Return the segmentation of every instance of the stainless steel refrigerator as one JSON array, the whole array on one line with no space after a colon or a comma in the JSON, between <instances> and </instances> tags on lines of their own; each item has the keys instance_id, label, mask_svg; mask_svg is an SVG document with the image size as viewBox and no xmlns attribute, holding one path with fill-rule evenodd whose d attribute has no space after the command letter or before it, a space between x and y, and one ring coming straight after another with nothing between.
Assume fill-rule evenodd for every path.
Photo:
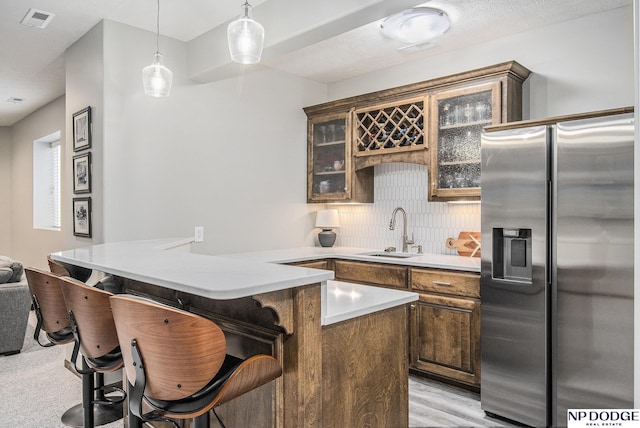
<instances>
[{"instance_id":1,"label":"stainless steel refrigerator","mask_svg":"<svg viewBox=\"0 0 640 428\"><path fill-rule=\"evenodd\" d=\"M633 167L634 123L632 114L617 114L527 127L483 132L481 147L482 166L481 355L481 405L485 412L532 426L566 426L567 409L594 408L633 408Z\"/></svg>"}]
</instances>

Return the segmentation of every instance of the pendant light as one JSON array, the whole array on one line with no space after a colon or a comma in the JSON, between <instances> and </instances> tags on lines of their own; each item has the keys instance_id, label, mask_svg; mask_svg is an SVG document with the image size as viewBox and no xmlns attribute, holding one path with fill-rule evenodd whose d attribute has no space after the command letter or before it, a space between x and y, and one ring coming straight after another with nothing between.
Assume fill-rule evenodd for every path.
<instances>
[{"instance_id":1,"label":"pendant light","mask_svg":"<svg viewBox=\"0 0 640 428\"><path fill-rule=\"evenodd\" d=\"M173 72L162 64L162 55L159 51L159 26L160 4L160 0L157 0L157 22L156 45L156 51L154 54L154 58L153 63L142 70L142 75L144 90L146 95L157 97L165 97L169 95L171 89Z\"/></svg>"},{"instance_id":2,"label":"pendant light","mask_svg":"<svg viewBox=\"0 0 640 428\"><path fill-rule=\"evenodd\" d=\"M245 64L253 64L259 62L261 57L264 41L264 26L252 19L251 6L246 0L242 6L243 10L240 18L230 23L227 28L228 44L231 57L234 62Z\"/></svg>"}]
</instances>

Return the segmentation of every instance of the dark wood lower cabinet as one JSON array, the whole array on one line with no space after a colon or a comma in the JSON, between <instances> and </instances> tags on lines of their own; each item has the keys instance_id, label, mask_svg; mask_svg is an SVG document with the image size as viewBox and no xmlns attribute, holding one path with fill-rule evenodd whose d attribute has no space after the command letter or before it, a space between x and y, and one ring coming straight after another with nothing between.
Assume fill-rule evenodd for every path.
<instances>
[{"instance_id":1,"label":"dark wood lower cabinet","mask_svg":"<svg viewBox=\"0 0 640 428\"><path fill-rule=\"evenodd\" d=\"M408 340L406 332L408 305L402 305L323 327L322 338L322 382L323 408L322 427L408 427L408 363L407 352Z\"/></svg>"},{"instance_id":2,"label":"dark wood lower cabinet","mask_svg":"<svg viewBox=\"0 0 640 428\"><path fill-rule=\"evenodd\" d=\"M411 314L410 353L410 364L413 369L421 372L479 388L480 380L480 302L476 299L460 298L426 294L421 294L418 302L413 303Z\"/></svg>"},{"instance_id":3,"label":"dark wood lower cabinet","mask_svg":"<svg viewBox=\"0 0 640 428\"><path fill-rule=\"evenodd\" d=\"M409 365L411 372L458 384L472 390L479 390L481 377L480 368L480 290L478 273L440 269L422 268L382 263L335 259L336 260L309 261L295 264L300 266L333 269L337 280L394 288L403 288L419 293L419 301L413 303L407 327L409 339Z\"/></svg>"},{"instance_id":4,"label":"dark wood lower cabinet","mask_svg":"<svg viewBox=\"0 0 640 428\"><path fill-rule=\"evenodd\" d=\"M473 390L478 390L480 386L480 296L479 277L477 273L403 266L384 263L363 262L335 259L334 264L335 278L339 280L395 288L406 288L419 294L419 301L413 303L409 322L407 327L409 338L409 365L412 372L429 376L459 384Z\"/></svg>"}]
</instances>

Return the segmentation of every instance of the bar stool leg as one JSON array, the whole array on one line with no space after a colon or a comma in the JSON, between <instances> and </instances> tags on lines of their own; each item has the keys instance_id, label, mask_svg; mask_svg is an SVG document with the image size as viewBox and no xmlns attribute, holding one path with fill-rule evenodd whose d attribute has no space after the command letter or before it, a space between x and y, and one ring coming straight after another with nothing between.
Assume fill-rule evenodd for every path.
<instances>
[{"instance_id":1,"label":"bar stool leg","mask_svg":"<svg viewBox=\"0 0 640 428\"><path fill-rule=\"evenodd\" d=\"M142 428L143 424L141 420L132 413L131 408L129 401L127 401L127 412L128 428ZM133 387L126 379L127 389L127 397L131 397L131 394Z\"/></svg>"},{"instance_id":2,"label":"bar stool leg","mask_svg":"<svg viewBox=\"0 0 640 428\"><path fill-rule=\"evenodd\" d=\"M94 373L82 374L82 397L84 420L84 427L94 427L94 414L93 410L94 404ZM83 371L89 371L89 367L83 357L82 359L82 367Z\"/></svg>"},{"instance_id":3,"label":"bar stool leg","mask_svg":"<svg viewBox=\"0 0 640 428\"><path fill-rule=\"evenodd\" d=\"M207 412L193 419L193 428L210 428L210 414L211 413Z\"/></svg>"},{"instance_id":4,"label":"bar stool leg","mask_svg":"<svg viewBox=\"0 0 640 428\"><path fill-rule=\"evenodd\" d=\"M94 378L95 385L94 386L94 397L95 401L102 402L106 400L104 389L104 374L96 372Z\"/></svg>"},{"instance_id":5,"label":"bar stool leg","mask_svg":"<svg viewBox=\"0 0 640 428\"><path fill-rule=\"evenodd\" d=\"M81 375L82 381L82 403L75 406L64 413L61 419L63 424L66 426L79 428L88 427L92 428L104 425L123 418L123 414L122 403L112 403L96 402L96 400L101 398L104 400L104 391L100 390L96 391L96 387L104 387L104 375L101 373L89 373ZM85 371L89 369L83 357L82 362L82 370ZM134 428L142 428L141 425Z\"/></svg>"}]
</instances>

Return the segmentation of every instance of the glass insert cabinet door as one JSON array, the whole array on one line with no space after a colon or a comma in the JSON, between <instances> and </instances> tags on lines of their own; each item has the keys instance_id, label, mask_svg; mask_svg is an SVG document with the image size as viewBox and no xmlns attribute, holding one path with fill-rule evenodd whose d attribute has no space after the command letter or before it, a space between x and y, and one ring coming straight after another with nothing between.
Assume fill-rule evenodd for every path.
<instances>
[{"instance_id":1,"label":"glass insert cabinet door","mask_svg":"<svg viewBox=\"0 0 640 428\"><path fill-rule=\"evenodd\" d=\"M438 200L463 199L476 200L480 199L480 139L483 127L501 122L501 108L500 83L496 82L455 90L449 90L434 94L431 100L432 124L431 166L430 171L429 200Z\"/></svg>"},{"instance_id":2,"label":"glass insert cabinet door","mask_svg":"<svg viewBox=\"0 0 640 428\"><path fill-rule=\"evenodd\" d=\"M337 115L315 118L308 121L308 142L309 146L308 155L308 200L312 202L349 200L351 196L350 185L351 162L349 162L350 156L350 113L345 113Z\"/></svg>"}]
</instances>

